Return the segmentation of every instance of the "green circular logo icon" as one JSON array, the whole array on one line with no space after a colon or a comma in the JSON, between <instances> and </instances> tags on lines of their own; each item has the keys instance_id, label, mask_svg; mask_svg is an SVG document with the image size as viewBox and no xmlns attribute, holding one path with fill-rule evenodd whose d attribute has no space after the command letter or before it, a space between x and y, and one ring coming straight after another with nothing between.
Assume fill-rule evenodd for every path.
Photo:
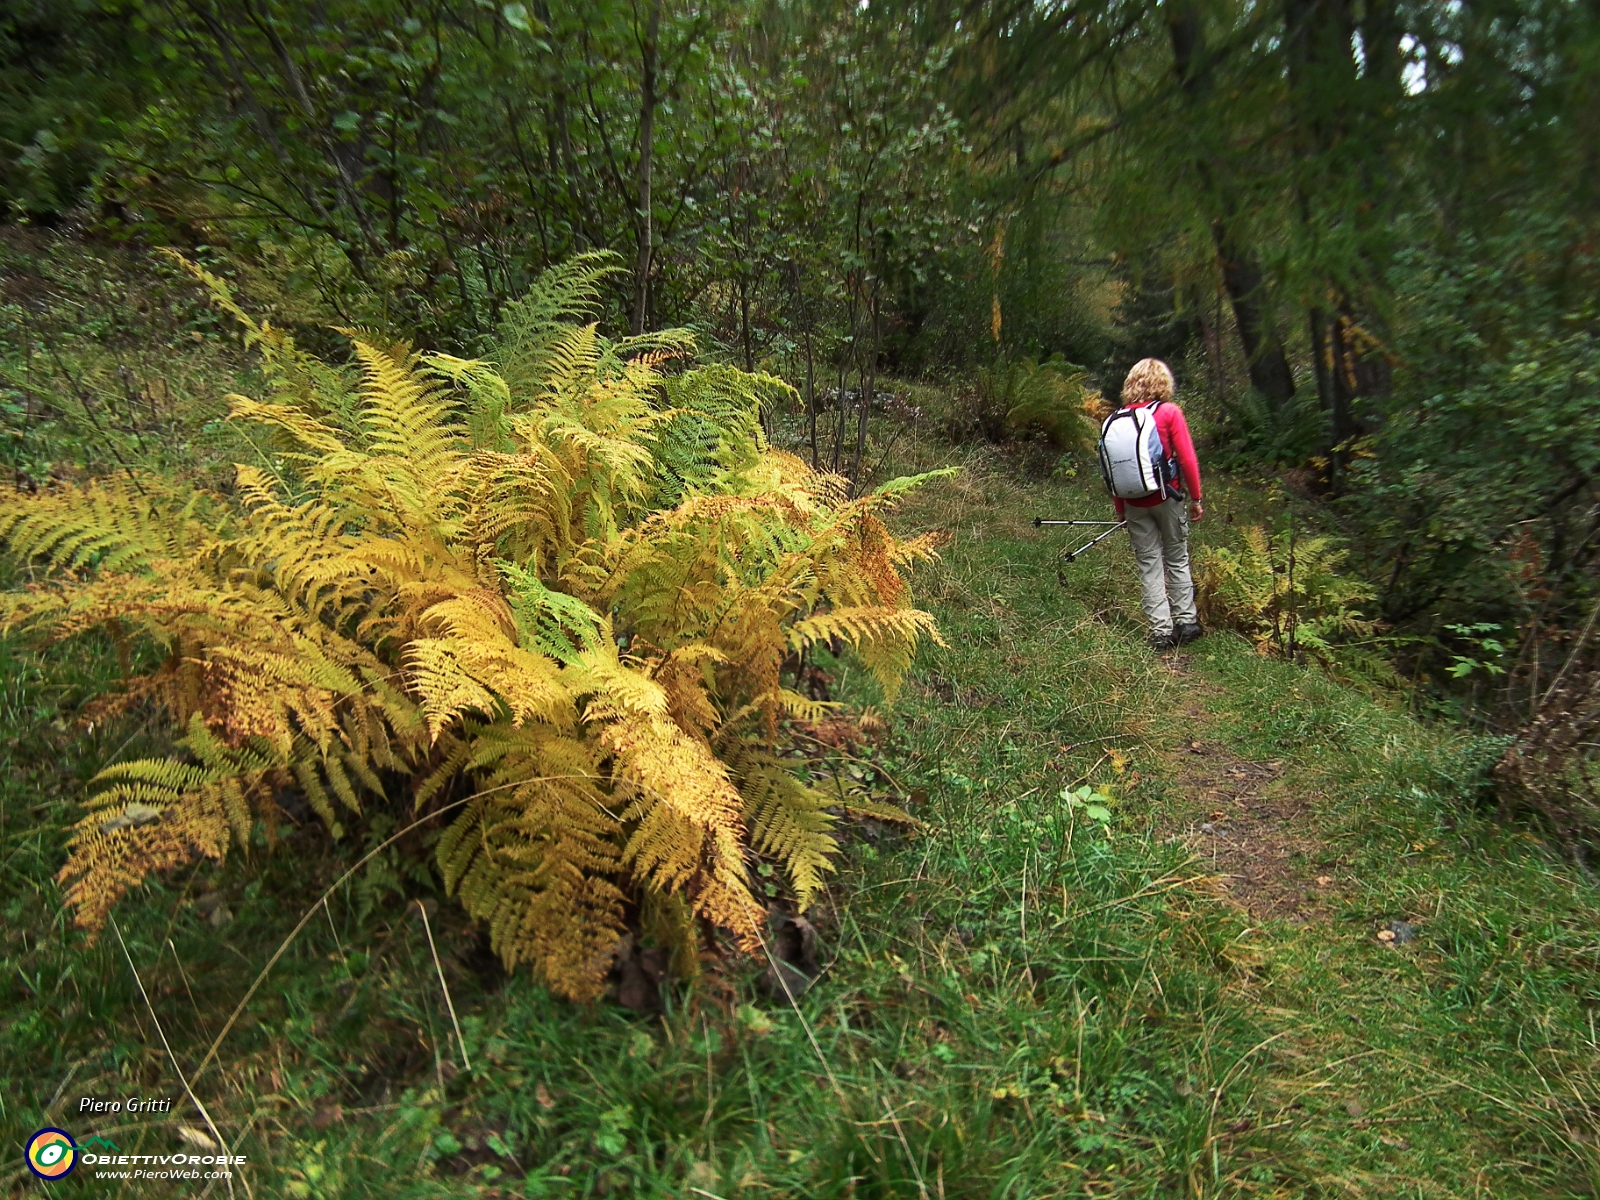
<instances>
[{"instance_id":1,"label":"green circular logo icon","mask_svg":"<svg viewBox=\"0 0 1600 1200\"><path fill-rule=\"evenodd\" d=\"M61 1179L71 1173L77 1163L78 1153L76 1144L70 1135L56 1127L38 1130L29 1140L26 1151L27 1162L30 1169L36 1176L48 1180Z\"/></svg>"}]
</instances>

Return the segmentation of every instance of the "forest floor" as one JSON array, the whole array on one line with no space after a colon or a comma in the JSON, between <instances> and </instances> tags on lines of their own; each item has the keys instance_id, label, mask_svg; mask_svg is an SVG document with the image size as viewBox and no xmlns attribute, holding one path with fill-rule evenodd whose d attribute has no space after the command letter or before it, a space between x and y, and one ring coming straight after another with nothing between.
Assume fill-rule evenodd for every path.
<instances>
[{"instance_id":1,"label":"forest floor","mask_svg":"<svg viewBox=\"0 0 1600 1200\"><path fill-rule=\"evenodd\" d=\"M116 929L91 948L67 925L52 878L84 779L103 763L158 747L160 731L137 725L83 734L70 717L115 669L91 646L44 662L3 646L0 871L5 996L0 1038L0 1133L15 1150L0 1169L7 1194L31 1188L19 1151L32 1130L51 1124L146 1155L201 1145L208 1128L185 1101L174 1059L236 1154L232 1197L588 1196L711 1197L1520 1197L1600 1195L1599 892L1518 827L1495 823L1478 798L1495 743L1409 716L1404 697L1366 694L1313 668L1270 660L1221 631L1168 656L1145 647L1127 549L1115 540L1056 575L1061 536L1031 528L1033 515L1099 517L1105 502L1083 481L1028 482L992 451L972 451L961 475L915 494L896 521L952 535L940 561L918 572L917 599L936 614L948 646L927 646L892 707L847 662L827 663L838 695L879 708L891 731L878 749L835 764L914 804L922 828L904 835L870 823L845 827L845 863L816 912L824 973L793 1007L761 994L761 964L727 958L657 1014L557 1003L524 974L506 977L457 910L403 860L381 856L317 912L316 899L355 854L291 830L287 849L154 883L121 907ZM1216 545L1263 512L1255 481L1216 479L1196 542ZM226 1194L223 1183L91 1180L83 1169L60 1189L111 1195ZM80 1116L81 1097L174 1096L171 1114ZM230 1029L228 1018L283 944L288 947ZM922 469L953 452L915 447L904 465Z\"/></svg>"}]
</instances>

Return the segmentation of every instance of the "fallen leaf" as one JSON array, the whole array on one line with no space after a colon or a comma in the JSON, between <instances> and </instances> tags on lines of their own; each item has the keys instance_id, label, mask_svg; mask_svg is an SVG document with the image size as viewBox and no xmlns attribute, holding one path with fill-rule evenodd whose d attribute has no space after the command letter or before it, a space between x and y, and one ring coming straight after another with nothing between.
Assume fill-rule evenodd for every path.
<instances>
[{"instance_id":1,"label":"fallen leaf","mask_svg":"<svg viewBox=\"0 0 1600 1200\"><path fill-rule=\"evenodd\" d=\"M1328 887L1333 881L1331 876L1323 875L1318 875L1315 880L1316 885L1320 887Z\"/></svg>"},{"instance_id":2,"label":"fallen leaf","mask_svg":"<svg viewBox=\"0 0 1600 1200\"><path fill-rule=\"evenodd\" d=\"M544 1084L540 1083L536 1087L534 1095L536 1101L539 1105L547 1110L553 1109L556 1103L549 1094Z\"/></svg>"}]
</instances>

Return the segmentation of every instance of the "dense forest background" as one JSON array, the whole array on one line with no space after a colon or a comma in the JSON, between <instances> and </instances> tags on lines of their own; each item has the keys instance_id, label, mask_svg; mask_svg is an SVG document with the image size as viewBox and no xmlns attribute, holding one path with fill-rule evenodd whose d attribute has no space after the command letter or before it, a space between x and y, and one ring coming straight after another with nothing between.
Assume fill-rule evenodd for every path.
<instances>
[{"instance_id":1,"label":"dense forest background","mask_svg":"<svg viewBox=\"0 0 1600 1200\"><path fill-rule=\"evenodd\" d=\"M607 284L608 326L634 332L677 324L696 330L703 354L782 373L801 389L803 441L814 462L856 478L871 470L867 420L896 378L966 381L967 399L939 420L955 439L1024 436L1009 390L1040 361L1113 395L1126 365L1147 353L1169 358L1209 431L1208 461L1281 477L1351 541L1387 656L1406 680L1427 679L1455 712L1508 729L1537 718L1582 654L1600 545L1596 230L1600 211L1600 8L1586 0L981 3L586 3L23 0L0 17L0 186L8 221L5 465L20 484L155 453L177 463L216 414L173 397L205 394L215 358L148 343L138 323L185 291L149 250L171 246L227 275L252 307L318 350L338 344L329 327L368 327L470 355L488 346L505 309L546 268L584 250L615 250L624 268ZM107 254L141 262L138 284L96 265ZM204 314L187 319L198 343L220 328ZM50 258L65 235L88 259Z\"/></svg>"}]
</instances>

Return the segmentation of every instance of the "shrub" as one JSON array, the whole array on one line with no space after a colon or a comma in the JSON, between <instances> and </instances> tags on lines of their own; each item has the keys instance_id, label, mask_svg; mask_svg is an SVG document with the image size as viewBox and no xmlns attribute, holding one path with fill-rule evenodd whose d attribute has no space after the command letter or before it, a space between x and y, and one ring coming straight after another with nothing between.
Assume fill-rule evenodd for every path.
<instances>
[{"instance_id":1,"label":"shrub","mask_svg":"<svg viewBox=\"0 0 1600 1200\"><path fill-rule=\"evenodd\" d=\"M755 950L764 913L746 873L758 858L776 862L802 907L818 890L834 854L832 803L784 768L773 743L784 715L818 716L821 705L782 685L784 657L835 638L853 647L890 698L931 618L912 607L902 567L932 554L932 540L896 541L878 515L917 480L899 480L858 499L761 438L760 400L788 389L779 379L714 365L667 373L693 346L682 331L612 342L576 320L593 310L605 263L589 257L552 272L508 318L499 343L504 370L353 333L358 379L314 360L279 331L242 315L219 282L199 272L263 353L274 393L268 402L232 396L232 416L265 437L262 463L239 466L233 499L146 474L108 478L0 502L0 538L50 579L6 598L5 621L54 639L106 628L122 643L147 638L165 655L96 714L151 701L173 716L187 757L120 763L103 772L61 874L80 926L98 931L118 899L148 876L274 833L289 797L298 792L334 837L376 807L406 819L435 817L437 869L510 966L529 961L558 993L594 997L629 919L688 942L698 920Z\"/></svg>"},{"instance_id":2,"label":"shrub","mask_svg":"<svg viewBox=\"0 0 1600 1200\"><path fill-rule=\"evenodd\" d=\"M952 441L961 441L975 431L992 441L1038 435L1058 449L1089 446L1096 435L1084 402L1090 394L1085 386L1087 372L1057 355L1042 363L1025 358L977 371L975 389L964 398L941 431Z\"/></svg>"},{"instance_id":3,"label":"shrub","mask_svg":"<svg viewBox=\"0 0 1600 1200\"><path fill-rule=\"evenodd\" d=\"M1544 691L1533 716L1510 743L1493 772L1500 802L1505 810L1531 812L1544 821L1577 861L1592 867L1595 848L1600 845L1600 717L1600 666L1591 653L1583 663L1584 636L1572 649L1563 667Z\"/></svg>"},{"instance_id":4,"label":"shrub","mask_svg":"<svg viewBox=\"0 0 1600 1200\"><path fill-rule=\"evenodd\" d=\"M1297 466L1311 462L1325 450L1327 441L1327 417L1313 388L1302 387L1294 396L1276 406L1250 387L1220 400L1221 422L1212 442L1215 460L1224 464L1250 462Z\"/></svg>"},{"instance_id":5,"label":"shrub","mask_svg":"<svg viewBox=\"0 0 1600 1200\"><path fill-rule=\"evenodd\" d=\"M1360 607L1373 599L1375 592L1366 582L1340 573L1349 553L1328 536L1295 536L1292 529L1275 535L1256 525L1242 528L1240 549L1215 548L1200 552L1196 582L1200 617L1205 624L1237 630L1254 641L1259 651L1294 658L1303 652L1329 666L1337 658L1341 642L1352 637L1372 637L1377 623L1362 617Z\"/></svg>"}]
</instances>

